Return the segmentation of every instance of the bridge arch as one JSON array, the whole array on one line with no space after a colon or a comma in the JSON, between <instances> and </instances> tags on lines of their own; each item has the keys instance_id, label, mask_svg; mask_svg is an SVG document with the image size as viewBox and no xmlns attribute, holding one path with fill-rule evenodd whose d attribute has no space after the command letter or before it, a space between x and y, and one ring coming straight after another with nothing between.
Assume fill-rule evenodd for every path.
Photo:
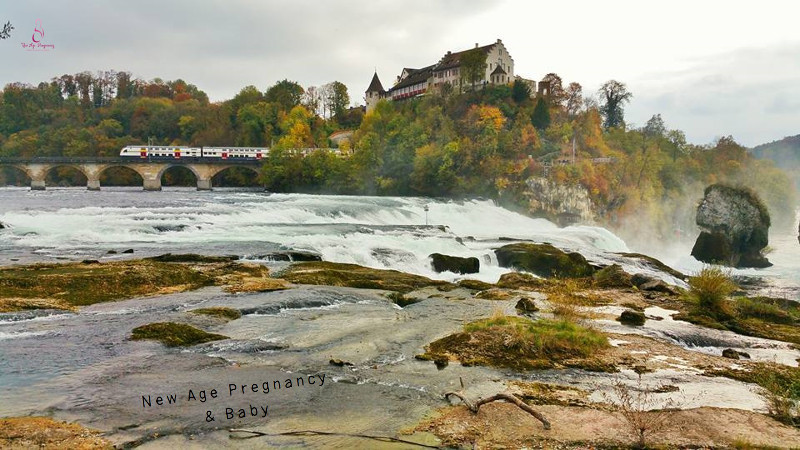
<instances>
[{"instance_id":1,"label":"bridge arch","mask_svg":"<svg viewBox=\"0 0 800 450\"><path fill-rule=\"evenodd\" d=\"M25 165L9 164L7 165L0 166L0 180L3 184L8 185L12 184L17 185L30 185L32 178L31 173Z\"/></svg>"},{"instance_id":2,"label":"bridge arch","mask_svg":"<svg viewBox=\"0 0 800 450\"><path fill-rule=\"evenodd\" d=\"M107 185L130 186L142 186L145 178L146 174L139 170L136 166L124 164L109 164L97 170L96 175L99 184ZM113 177L118 181L131 181L128 183L113 183L108 178ZM133 173L139 179L131 180L131 179L130 173Z\"/></svg>"},{"instance_id":3,"label":"bridge arch","mask_svg":"<svg viewBox=\"0 0 800 450\"><path fill-rule=\"evenodd\" d=\"M62 168L66 168L70 169L75 172L79 173L83 178L83 180L77 182L76 184L81 185L79 184L87 185L89 180L92 178L90 173L82 166L78 164L66 163L57 163L50 165L43 170L43 178L45 182L55 180L53 177L56 170Z\"/></svg>"},{"instance_id":4,"label":"bridge arch","mask_svg":"<svg viewBox=\"0 0 800 450\"><path fill-rule=\"evenodd\" d=\"M167 164L160 169L157 176L159 181L162 185L170 185L165 177L171 170L173 175L183 173L191 173L194 178L193 184L199 186L200 180L203 179L203 173L191 164Z\"/></svg>"},{"instance_id":5,"label":"bridge arch","mask_svg":"<svg viewBox=\"0 0 800 450\"><path fill-rule=\"evenodd\" d=\"M220 186L226 182L230 185L237 186L259 186L258 178L260 175L259 167L255 166L235 165L216 167L209 173L213 186ZM224 178L231 178L227 180Z\"/></svg>"}]
</instances>

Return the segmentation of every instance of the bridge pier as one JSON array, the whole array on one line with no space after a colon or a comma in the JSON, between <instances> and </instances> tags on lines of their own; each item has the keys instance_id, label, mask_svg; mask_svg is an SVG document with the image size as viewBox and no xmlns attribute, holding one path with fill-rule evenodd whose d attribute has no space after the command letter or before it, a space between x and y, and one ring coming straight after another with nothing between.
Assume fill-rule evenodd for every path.
<instances>
[{"instance_id":1,"label":"bridge pier","mask_svg":"<svg viewBox=\"0 0 800 450\"><path fill-rule=\"evenodd\" d=\"M161 178L144 178L144 191L161 191L162 189L161 182Z\"/></svg>"},{"instance_id":2,"label":"bridge pier","mask_svg":"<svg viewBox=\"0 0 800 450\"><path fill-rule=\"evenodd\" d=\"M94 179L89 178L87 182L87 189L91 191L101 191L100 180L96 178Z\"/></svg>"},{"instance_id":3,"label":"bridge pier","mask_svg":"<svg viewBox=\"0 0 800 450\"><path fill-rule=\"evenodd\" d=\"M44 179L32 179L31 182L31 190L46 190L46 183Z\"/></svg>"},{"instance_id":4,"label":"bridge pier","mask_svg":"<svg viewBox=\"0 0 800 450\"><path fill-rule=\"evenodd\" d=\"M204 179L198 178L197 181L197 190L199 191L208 190L208 191L212 190L212 182L211 178L208 178Z\"/></svg>"}]
</instances>

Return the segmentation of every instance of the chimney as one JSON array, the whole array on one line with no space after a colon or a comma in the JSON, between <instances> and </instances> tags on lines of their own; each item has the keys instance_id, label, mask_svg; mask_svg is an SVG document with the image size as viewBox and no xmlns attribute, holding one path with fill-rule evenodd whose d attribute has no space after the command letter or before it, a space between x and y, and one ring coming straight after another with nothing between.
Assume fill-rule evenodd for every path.
<instances>
[{"instance_id":1,"label":"chimney","mask_svg":"<svg viewBox=\"0 0 800 450\"><path fill-rule=\"evenodd\" d=\"M497 44L502 44L502 40L498 38L497 40Z\"/></svg>"},{"instance_id":2,"label":"chimney","mask_svg":"<svg viewBox=\"0 0 800 450\"><path fill-rule=\"evenodd\" d=\"M446 54L447 56L451 55L451 51L448 50Z\"/></svg>"},{"instance_id":3,"label":"chimney","mask_svg":"<svg viewBox=\"0 0 800 450\"><path fill-rule=\"evenodd\" d=\"M475 43L475 48L478 48L479 46L479 44L477 43Z\"/></svg>"}]
</instances>

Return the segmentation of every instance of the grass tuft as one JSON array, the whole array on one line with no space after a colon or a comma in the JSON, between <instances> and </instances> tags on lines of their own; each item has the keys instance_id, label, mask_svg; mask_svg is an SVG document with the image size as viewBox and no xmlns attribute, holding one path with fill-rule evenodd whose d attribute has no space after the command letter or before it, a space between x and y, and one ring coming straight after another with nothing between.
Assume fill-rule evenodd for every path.
<instances>
[{"instance_id":1,"label":"grass tuft","mask_svg":"<svg viewBox=\"0 0 800 450\"><path fill-rule=\"evenodd\" d=\"M689 278L689 283L690 288L687 294L690 299L695 302L697 307L701 310L714 316L729 316L730 312L726 303L727 297L735 291L738 287L732 280L729 273L717 267L711 266L703 268L698 274Z\"/></svg>"},{"instance_id":2,"label":"grass tuft","mask_svg":"<svg viewBox=\"0 0 800 450\"><path fill-rule=\"evenodd\" d=\"M235 320L241 318L242 315L240 311L236 309L225 307L211 307L207 308L201 308L188 311L195 314L207 315L222 318L228 320Z\"/></svg>"},{"instance_id":3,"label":"grass tuft","mask_svg":"<svg viewBox=\"0 0 800 450\"><path fill-rule=\"evenodd\" d=\"M228 339L226 336L206 332L187 324L171 322L158 322L137 327L132 330L131 340L156 340L168 347L184 347L217 340Z\"/></svg>"}]
</instances>

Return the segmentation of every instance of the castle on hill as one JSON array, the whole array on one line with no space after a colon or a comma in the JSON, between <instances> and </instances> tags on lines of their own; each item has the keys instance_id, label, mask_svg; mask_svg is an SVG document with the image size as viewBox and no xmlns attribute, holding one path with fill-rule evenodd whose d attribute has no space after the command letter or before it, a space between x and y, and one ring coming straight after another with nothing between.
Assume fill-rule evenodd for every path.
<instances>
[{"instance_id":1,"label":"castle on hill","mask_svg":"<svg viewBox=\"0 0 800 450\"><path fill-rule=\"evenodd\" d=\"M467 88L471 88L471 84L466 80L463 72L461 59L464 54L478 48L486 54L486 66L485 73L475 86L498 85L510 84L517 79L528 84L531 93L536 93L536 82L515 76L514 69L514 61L500 38L494 43L480 47L476 42L474 49L465 50L457 52L448 51L437 63L417 69L409 68L404 68L390 89L385 91L376 71L371 82L365 93L366 109L368 113L373 109L379 100L384 99L396 101L420 96L449 85L457 92L461 92Z\"/></svg>"}]
</instances>

